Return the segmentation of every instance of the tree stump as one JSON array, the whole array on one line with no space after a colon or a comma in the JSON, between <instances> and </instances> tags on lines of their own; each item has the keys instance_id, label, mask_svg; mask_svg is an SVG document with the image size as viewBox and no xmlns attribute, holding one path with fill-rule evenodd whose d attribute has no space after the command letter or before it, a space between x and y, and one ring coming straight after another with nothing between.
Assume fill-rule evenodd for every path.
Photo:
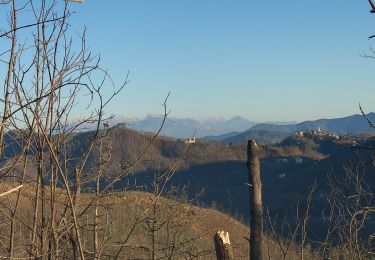
<instances>
[{"instance_id":1,"label":"tree stump","mask_svg":"<svg viewBox=\"0 0 375 260\"><path fill-rule=\"evenodd\" d=\"M215 248L216 252L217 260L229 260L233 259L233 250L230 241L229 237L229 233L224 231L219 231L215 234L214 238Z\"/></svg>"}]
</instances>

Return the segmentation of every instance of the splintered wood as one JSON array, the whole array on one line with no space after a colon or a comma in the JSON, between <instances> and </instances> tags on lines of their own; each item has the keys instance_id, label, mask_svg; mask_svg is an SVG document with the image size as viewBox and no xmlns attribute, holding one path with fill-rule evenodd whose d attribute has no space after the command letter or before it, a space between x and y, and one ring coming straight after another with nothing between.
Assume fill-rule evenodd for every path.
<instances>
[{"instance_id":1,"label":"splintered wood","mask_svg":"<svg viewBox=\"0 0 375 260\"><path fill-rule=\"evenodd\" d=\"M214 239L215 247L217 259L220 260L229 260L233 259L233 249L232 249L229 237L229 233L224 231L219 231L215 234Z\"/></svg>"}]
</instances>

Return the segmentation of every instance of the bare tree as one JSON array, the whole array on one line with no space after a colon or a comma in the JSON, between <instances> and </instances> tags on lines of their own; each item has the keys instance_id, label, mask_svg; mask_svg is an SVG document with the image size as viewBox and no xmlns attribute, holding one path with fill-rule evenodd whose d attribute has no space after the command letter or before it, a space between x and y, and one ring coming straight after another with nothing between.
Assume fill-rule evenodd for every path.
<instances>
[{"instance_id":1,"label":"bare tree","mask_svg":"<svg viewBox=\"0 0 375 260\"><path fill-rule=\"evenodd\" d=\"M271 217L269 211L267 211L266 226L269 236L274 242L275 246L278 251L278 255L280 259L305 259L305 256L312 257L316 255L310 250L312 249L306 250L306 243L311 241L308 236L309 235L307 231L310 217L310 211L312 204L312 197L317 188L316 182L300 195L290 214L286 214L282 219L278 219L277 215L273 220ZM270 242L268 242L268 247L270 246Z\"/></svg>"},{"instance_id":2,"label":"bare tree","mask_svg":"<svg viewBox=\"0 0 375 260\"><path fill-rule=\"evenodd\" d=\"M373 245L373 231L374 223L373 219L375 215L373 183L366 181L372 177L366 172L364 164L361 163L355 167L347 165L344 168L344 178L336 177L333 173L329 175L329 182L330 192L326 197L329 206L328 210L324 213L324 218L328 224L328 230L325 239L321 242L320 251L323 256L339 256L348 258L363 259L371 258L375 253Z\"/></svg>"},{"instance_id":3,"label":"bare tree","mask_svg":"<svg viewBox=\"0 0 375 260\"><path fill-rule=\"evenodd\" d=\"M62 251L62 246L67 247L67 241L71 241L73 253L77 258L85 259L86 250L83 245L81 217L79 198L81 177L91 174L86 165L88 158L101 138L100 126L105 119L104 110L107 105L126 85L127 79L117 89L106 71L99 66L99 60L86 49L85 31L78 42L69 35L69 19L71 15L67 2L53 1L27 1L18 6L14 0L7 1L4 10L9 13L9 27L0 32L0 40L9 43L9 49L2 50L0 58L6 69L4 76L3 97L0 101L2 108L0 130L0 139L2 160L1 173L3 180L11 180L19 185L32 184L26 189L33 209L31 219L23 220L24 229L29 231L26 237L21 240L24 250L16 250L22 255L27 251L29 257L42 258L57 258L70 253ZM21 190L17 190L15 200L9 199L6 206L10 213L2 212L10 220L7 250L9 258L15 257L16 223L27 217L18 211L21 200ZM89 144L81 158L70 158L68 141L74 134L76 129L87 122L96 125ZM91 112L74 125L70 125L72 113L77 105L77 97L82 101L87 100L86 109ZM113 93L103 96L105 85L113 85ZM99 180L101 176L100 168L93 178ZM31 19L35 21L19 25L18 20L27 21ZM96 257L99 250L97 245L93 250ZM102 75L101 80L97 81L98 73ZM85 99L81 99L84 94L90 95Z\"/></svg>"}]
</instances>

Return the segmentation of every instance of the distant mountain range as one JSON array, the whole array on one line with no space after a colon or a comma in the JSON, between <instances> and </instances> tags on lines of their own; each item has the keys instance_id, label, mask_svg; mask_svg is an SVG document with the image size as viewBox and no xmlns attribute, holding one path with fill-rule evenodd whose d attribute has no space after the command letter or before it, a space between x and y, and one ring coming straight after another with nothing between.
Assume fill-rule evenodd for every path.
<instances>
[{"instance_id":1,"label":"distant mountain range","mask_svg":"<svg viewBox=\"0 0 375 260\"><path fill-rule=\"evenodd\" d=\"M375 130L370 127L366 119L360 114L340 118L328 119L321 119L292 124L282 123L256 123L239 116L228 119L217 117L204 120L198 120L190 118L185 118L167 117L166 121L160 135L183 139L194 136L201 138L229 143L236 143L241 142L246 139L256 139L264 143L272 143L279 142L289 134L298 131L303 131L321 128L322 130L333 131L340 134L354 134L374 132ZM144 118L128 118L120 116L116 116L109 121L109 125L113 126L120 123L124 124L131 129L143 132L156 132L159 128L162 122L162 116L148 115ZM367 118L375 123L375 113L368 113ZM90 130L90 126L83 125L81 130Z\"/></svg>"},{"instance_id":2,"label":"distant mountain range","mask_svg":"<svg viewBox=\"0 0 375 260\"><path fill-rule=\"evenodd\" d=\"M300 123L294 124L283 125L267 124L257 124L250 129L255 130L267 130L292 133L291 132L311 130L321 128L322 130L331 131L342 134L357 134L362 133L371 132L375 131L375 129L371 128L366 120L363 115L356 114L356 115L349 116L341 118L329 119L322 119L311 121L305 121ZM375 123L375 113L370 113L366 115L369 120Z\"/></svg>"},{"instance_id":3,"label":"distant mountain range","mask_svg":"<svg viewBox=\"0 0 375 260\"><path fill-rule=\"evenodd\" d=\"M257 124L239 116L237 116L229 119L219 118L212 118L204 120L199 120L188 118L183 118L167 117L166 121L161 132L161 135L177 138L186 138L191 137L194 135L199 138L206 136L213 136L225 134L231 132L242 132ZM120 123L124 123L127 127L137 131L148 132L156 132L159 128L162 122L162 116L148 115L144 119L127 118L116 116L110 121L110 125L114 125Z\"/></svg>"},{"instance_id":4,"label":"distant mountain range","mask_svg":"<svg viewBox=\"0 0 375 260\"><path fill-rule=\"evenodd\" d=\"M314 130L318 128L328 131L332 131L340 134L357 135L355 134L375 132L375 130L369 126L368 122L363 115L357 115L359 114L341 118L329 119L321 119L313 121L306 121L295 124L278 124L266 123L258 124L242 132L232 132L221 135L213 136L207 136L206 139L218 141L226 143L242 143L249 139L254 139L263 144L270 143L277 143L281 141L289 135L298 131L303 131ZM369 120L375 123L375 113L370 113L366 115Z\"/></svg>"},{"instance_id":5,"label":"distant mountain range","mask_svg":"<svg viewBox=\"0 0 375 260\"><path fill-rule=\"evenodd\" d=\"M225 134L231 132L241 132L246 130L257 124L239 116L228 119L217 117L201 120L189 118L185 118L167 117L161 132L161 135L166 136L183 139L194 136L200 138L207 136L213 136ZM109 120L105 120L111 127L119 124L123 124L128 128L142 132L156 132L160 127L163 119L162 116L154 115L148 115L143 118L126 117L122 116L116 115ZM85 131L92 130L96 125L90 124L82 124L77 131ZM72 126L76 125L79 121L79 119L71 121Z\"/></svg>"}]
</instances>

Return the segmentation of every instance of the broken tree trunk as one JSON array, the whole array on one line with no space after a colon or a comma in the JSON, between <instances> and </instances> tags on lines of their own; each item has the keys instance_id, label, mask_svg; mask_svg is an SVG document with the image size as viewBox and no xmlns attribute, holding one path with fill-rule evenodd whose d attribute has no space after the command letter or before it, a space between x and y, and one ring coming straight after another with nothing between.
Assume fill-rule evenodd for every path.
<instances>
[{"instance_id":1,"label":"broken tree trunk","mask_svg":"<svg viewBox=\"0 0 375 260\"><path fill-rule=\"evenodd\" d=\"M229 234L228 232L220 231L219 231L215 234L214 238L215 248L216 252L217 260L229 260L233 259L233 250L230 243Z\"/></svg>"},{"instance_id":2,"label":"broken tree trunk","mask_svg":"<svg viewBox=\"0 0 375 260\"><path fill-rule=\"evenodd\" d=\"M262 260L262 244L263 222L262 196L261 191L260 166L258 150L258 146L254 140L249 140L247 148L247 160L249 188L250 208L250 238L249 242L250 246L250 251L249 256L251 260Z\"/></svg>"}]
</instances>

